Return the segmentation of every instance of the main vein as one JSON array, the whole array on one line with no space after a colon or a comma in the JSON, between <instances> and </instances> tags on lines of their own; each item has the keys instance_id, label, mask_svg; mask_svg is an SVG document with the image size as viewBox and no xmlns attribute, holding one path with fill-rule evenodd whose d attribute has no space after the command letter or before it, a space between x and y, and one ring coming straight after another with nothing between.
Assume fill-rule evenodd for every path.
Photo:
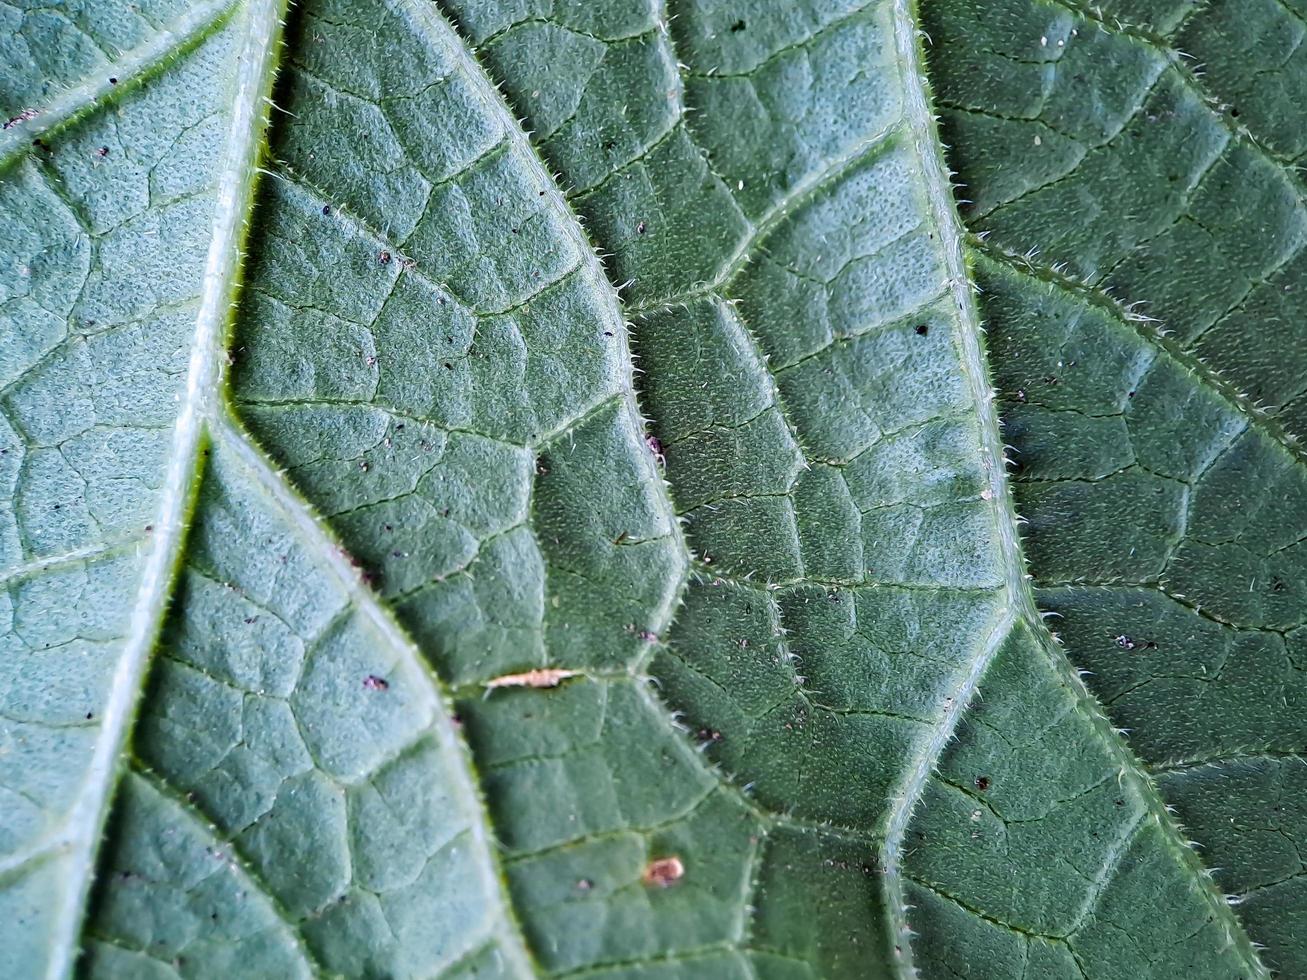
<instances>
[{"instance_id":1,"label":"main vein","mask_svg":"<svg viewBox=\"0 0 1307 980\"><path fill-rule=\"evenodd\" d=\"M267 103L287 0L250 0L237 68L224 156L219 172L219 186L185 386L176 423L154 531L133 610L125 644L115 666L101 720L101 736L95 747L84 788L70 811L59 846L68 850L73 874L56 915L47 976L65 978L72 970L99 842L119 772L124 745L131 728L149 656L159 634L185 538L186 523L195 495L206 418L218 401L219 363L232 302L239 284L240 253L252 199L257 160L267 123Z\"/></svg>"},{"instance_id":2,"label":"main vein","mask_svg":"<svg viewBox=\"0 0 1307 980\"><path fill-rule=\"evenodd\" d=\"M472 802L468 809L475 814L484 812L469 754L452 725L446 691L430 671L429 664L370 587L361 580L353 563L282 473L272 466L241 426L232 420L228 409L215 413L211 425L214 437L224 449L232 454L291 522L300 539L327 568L341 589L348 595L354 608L369 621L390 648L406 658L430 681L441 705L430 731L443 752L458 760L448 768L454 793ZM531 977L530 959L500 881L492 843L484 820L469 820L469 835L476 853L478 870L487 877L486 892L493 896L499 912L495 919L499 948L511 965L510 976Z\"/></svg>"},{"instance_id":3,"label":"main vein","mask_svg":"<svg viewBox=\"0 0 1307 980\"><path fill-rule=\"evenodd\" d=\"M893 0L895 36L903 78L905 110L922 169L933 219L944 251L947 282L957 313L961 365L980 426L981 460L991 498L1004 572L1008 609L956 689L938 731L907 778L890 816L884 860L888 913L901 976L915 977L901 862L906 829L912 814L967 704L975 697L987 667L1009 632L1023 622L1037 639L1060 680L1076 694L1082 712L1116 764L1123 780L1133 783L1182 865L1187 868L1254 976L1267 975L1238 919L1217 891L1192 849L1186 844L1149 775L1114 731L1099 705L1046 630L1034 600L1017 531L1017 518L1007 480L999 421L982 342L983 331L964 257L964 232L954 204L949 173L941 155L942 146L929 104L925 70L921 60L914 0Z\"/></svg>"},{"instance_id":4,"label":"main vein","mask_svg":"<svg viewBox=\"0 0 1307 980\"><path fill-rule=\"evenodd\" d=\"M938 727L907 775L889 815L884 853L886 904L900 975L916 976L903 885L903 845L910 818L965 709L975 695L987 667L1017 621L1024 617L1040 622L1024 580L1024 566L1016 531L1016 516L1007 484L999 425L981 343L982 329L962 251L963 232L953 200L949 175L940 154L940 142L928 101L913 0L893 0L895 43L901 68L905 115L922 171L933 221L943 248L948 290L957 314L957 340L963 373L979 424L982 465L1003 560L1005 605L992 632L953 691Z\"/></svg>"}]
</instances>

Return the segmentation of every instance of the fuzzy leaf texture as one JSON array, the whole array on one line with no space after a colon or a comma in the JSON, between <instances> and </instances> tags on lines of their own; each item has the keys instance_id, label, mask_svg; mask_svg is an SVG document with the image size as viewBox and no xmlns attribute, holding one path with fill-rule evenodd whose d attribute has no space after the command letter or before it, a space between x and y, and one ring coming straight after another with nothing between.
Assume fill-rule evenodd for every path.
<instances>
[{"instance_id":1,"label":"fuzzy leaf texture","mask_svg":"<svg viewBox=\"0 0 1307 980\"><path fill-rule=\"evenodd\" d=\"M7 0L0 21L0 512L0 977L464 978L1243 978L1307 976L1307 207L1307 2L1280 0L302 0Z\"/></svg>"}]
</instances>

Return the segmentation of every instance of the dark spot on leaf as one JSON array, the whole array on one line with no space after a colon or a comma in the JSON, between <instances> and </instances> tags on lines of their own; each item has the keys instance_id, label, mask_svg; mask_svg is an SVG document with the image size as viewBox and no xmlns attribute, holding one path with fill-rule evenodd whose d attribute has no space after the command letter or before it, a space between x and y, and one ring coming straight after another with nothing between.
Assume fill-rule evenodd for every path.
<instances>
[{"instance_id":1,"label":"dark spot on leaf","mask_svg":"<svg viewBox=\"0 0 1307 980\"><path fill-rule=\"evenodd\" d=\"M330 205L324 205L321 210L321 212L324 216L328 216L332 213L332 209Z\"/></svg>"},{"instance_id":2,"label":"dark spot on leaf","mask_svg":"<svg viewBox=\"0 0 1307 980\"><path fill-rule=\"evenodd\" d=\"M927 324L920 324L915 327L916 334L920 336L927 336L929 328Z\"/></svg>"},{"instance_id":3,"label":"dark spot on leaf","mask_svg":"<svg viewBox=\"0 0 1307 980\"><path fill-rule=\"evenodd\" d=\"M118 84L118 77L109 77L108 82L112 85Z\"/></svg>"},{"instance_id":4,"label":"dark spot on leaf","mask_svg":"<svg viewBox=\"0 0 1307 980\"><path fill-rule=\"evenodd\" d=\"M744 31L746 28L746 22L743 20L738 20L731 26L730 31L733 33L738 33Z\"/></svg>"}]
</instances>

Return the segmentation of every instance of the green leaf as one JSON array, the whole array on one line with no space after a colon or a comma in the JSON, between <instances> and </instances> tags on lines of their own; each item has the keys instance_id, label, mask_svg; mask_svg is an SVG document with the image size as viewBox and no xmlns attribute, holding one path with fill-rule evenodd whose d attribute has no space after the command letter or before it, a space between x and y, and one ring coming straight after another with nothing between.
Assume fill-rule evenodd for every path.
<instances>
[{"instance_id":1,"label":"green leaf","mask_svg":"<svg viewBox=\"0 0 1307 980\"><path fill-rule=\"evenodd\" d=\"M1307 349L1299 340L1304 284L1302 6L1295 0L1082 4L1068 0L625 3L285 0L103 2L2 11L0 106L0 468L13 502L0 510L0 976L468 977L1254 977L1305 973L1304 677Z\"/></svg>"}]
</instances>

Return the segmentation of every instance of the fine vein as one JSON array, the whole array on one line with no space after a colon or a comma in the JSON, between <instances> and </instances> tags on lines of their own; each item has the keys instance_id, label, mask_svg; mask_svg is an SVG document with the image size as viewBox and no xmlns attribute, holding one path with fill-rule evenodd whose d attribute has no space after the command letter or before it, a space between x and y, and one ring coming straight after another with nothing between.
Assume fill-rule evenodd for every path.
<instances>
[{"instance_id":1,"label":"fine vein","mask_svg":"<svg viewBox=\"0 0 1307 980\"><path fill-rule=\"evenodd\" d=\"M429 664L372 591L362 581L346 551L336 543L282 473L274 468L242 429L229 416L229 410L224 410L210 423L215 439L240 462L261 488L293 524L301 539L330 572L356 609L363 614L390 648L407 658L431 684L441 705L431 729L442 751L457 762L448 769L453 791L474 803L470 810L482 818L469 821L468 833L477 854L477 867L488 876L486 893L493 896L499 914L494 916L501 951L510 962L509 976L532 976L529 958L498 875L484 807L473 779L471 758L455 731L443 687L431 674Z\"/></svg>"},{"instance_id":2,"label":"fine vein","mask_svg":"<svg viewBox=\"0 0 1307 980\"><path fill-rule=\"evenodd\" d=\"M987 642L976 655L966 675L957 686L934 735L908 775L888 817L884 862L889 922L900 976L916 977L903 887L902 854L907 826L927 782L992 659L1019 618L1038 619L1024 581L1024 565L1016 533L1016 518L1007 484L999 426L980 338L982 330L961 248L963 233L953 201L949 176L939 153L940 142L927 100L913 0L893 0L895 42L902 74L905 115L923 174L933 220L943 247L948 290L957 312L957 337L962 368L980 426L981 460L1003 560L1007 606Z\"/></svg>"},{"instance_id":3,"label":"fine vein","mask_svg":"<svg viewBox=\"0 0 1307 980\"><path fill-rule=\"evenodd\" d=\"M4 172L26 153L36 139L55 132L76 119L126 93L202 41L221 26L240 5L234 0L212 0L195 6L140 46L122 56L118 61L99 66L94 75L55 96L48 105L26 107L26 112L8 123L0 134L0 173Z\"/></svg>"},{"instance_id":4,"label":"fine vein","mask_svg":"<svg viewBox=\"0 0 1307 980\"><path fill-rule=\"evenodd\" d=\"M116 663L102 715L101 729L83 790L68 815L63 838L56 843L69 852L72 877L56 915L48 977L61 978L71 973L98 847L150 653L168 605L174 573L184 541L186 520L194 497L205 418L215 402L224 333L239 275L239 254L253 188L255 165L267 120L266 107L285 0L254 0L248 10L244 43L239 56L225 155L219 174L220 181L185 387L174 431L152 546L147 556L124 647Z\"/></svg>"},{"instance_id":5,"label":"fine vein","mask_svg":"<svg viewBox=\"0 0 1307 980\"><path fill-rule=\"evenodd\" d=\"M990 494L1005 574L1005 590L1012 608L1011 628L1024 622L1043 649L1052 668L1075 694L1080 707L1126 779L1135 785L1153 818L1211 906L1213 918L1221 922L1231 942L1239 950L1252 976L1267 976L1240 922L1222 899L1193 851L1187 846L1157 790L1136 758L1113 732L1098 703L1049 636L1034 601L1017 532L1017 519L1007 481L1000 429L982 343L982 330L963 253L964 231L954 206L950 178L940 154L941 143L930 111L914 13L915 0L894 0L895 34L902 72L906 110L922 167L934 222L940 233L949 288L958 314L958 335L963 373L980 423L983 465ZM935 757L923 760L910 775L891 815L885 848L885 873L889 922L900 956L897 963L901 976L916 977L903 891L902 848L907 824L966 704L975 694L985 670L1002 641L991 637L957 690L938 737L931 742Z\"/></svg>"}]
</instances>

